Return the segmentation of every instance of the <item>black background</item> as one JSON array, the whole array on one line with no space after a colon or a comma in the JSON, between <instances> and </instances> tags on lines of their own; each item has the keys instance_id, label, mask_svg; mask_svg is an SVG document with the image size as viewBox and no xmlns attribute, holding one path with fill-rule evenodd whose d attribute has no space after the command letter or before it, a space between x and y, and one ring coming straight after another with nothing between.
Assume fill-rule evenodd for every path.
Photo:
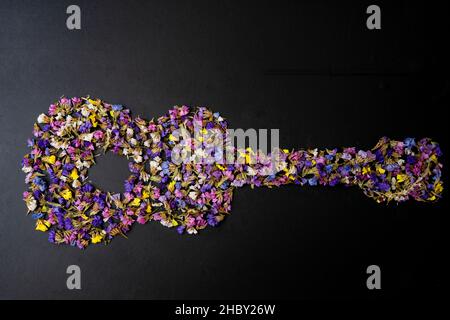
<instances>
[{"instance_id":1,"label":"black background","mask_svg":"<svg viewBox=\"0 0 450 320\"><path fill-rule=\"evenodd\" d=\"M0 1L0 7L0 298L61 298L239 299L364 298L415 296L438 296L445 286L447 253L444 214L447 209L447 191L437 204L408 203L380 205L365 197L357 188L285 187L276 190L243 188L236 191L231 216L217 228L208 229L196 236L182 236L156 223L135 227L127 239L117 238L108 246L91 246L85 251L66 246L56 246L47 242L47 235L36 231L21 199L26 187L20 165L35 118L60 96L92 96L131 107L133 114L149 118L159 116L174 104L207 105L224 115L232 128L280 128L280 145L289 148L351 146L370 149L382 135L397 139L429 136L440 144L448 155L448 119L446 115L449 99L446 9L437 4L400 1L377 1L382 13L382 30L366 29L366 9L372 2L329 1L261 2L225 1ZM90 171L92 180L103 188L119 192L128 173L126 160L107 155ZM366 267L372 264L380 265L382 274L382 290L369 292L366 287ZM71 31L66 28L66 7L71 4L80 5L82 15L82 30ZM82 291L66 289L66 267L72 264L80 265L82 272Z\"/></svg>"}]
</instances>

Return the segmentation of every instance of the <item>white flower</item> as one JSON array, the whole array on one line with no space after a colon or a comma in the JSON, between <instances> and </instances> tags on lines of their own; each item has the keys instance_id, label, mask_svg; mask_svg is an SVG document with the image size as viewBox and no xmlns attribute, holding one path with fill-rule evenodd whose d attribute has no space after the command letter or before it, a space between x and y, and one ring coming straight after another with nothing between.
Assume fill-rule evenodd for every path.
<instances>
[{"instance_id":1,"label":"white flower","mask_svg":"<svg viewBox=\"0 0 450 320\"><path fill-rule=\"evenodd\" d=\"M156 132L154 132L150 134L151 137L154 142L154 143L158 143L160 140L160 134Z\"/></svg>"},{"instance_id":2,"label":"white flower","mask_svg":"<svg viewBox=\"0 0 450 320\"><path fill-rule=\"evenodd\" d=\"M24 173L28 173L32 171L32 167L28 166L24 166L23 165L22 170Z\"/></svg>"},{"instance_id":3,"label":"white flower","mask_svg":"<svg viewBox=\"0 0 450 320\"><path fill-rule=\"evenodd\" d=\"M189 191L189 196L191 199L196 200L197 196L198 196L197 192L191 191L190 193Z\"/></svg>"},{"instance_id":4,"label":"white flower","mask_svg":"<svg viewBox=\"0 0 450 320\"><path fill-rule=\"evenodd\" d=\"M197 234L198 232L196 229L191 227L192 228L188 228L187 231L188 234Z\"/></svg>"},{"instance_id":5,"label":"white flower","mask_svg":"<svg viewBox=\"0 0 450 320\"><path fill-rule=\"evenodd\" d=\"M172 222L171 222L167 220L161 220L160 222L163 226L171 228L169 227L173 227L173 226Z\"/></svg>"},{"instance_id":6,"label":"white flower","mask_svg":"<svg viewBox=\"0 0 450 320\"><path fill-rule=\"evenodd\" d=\"M88 109L86 108L82 108L81 113L84 117L88 117L90 113Z\"/></svg>"},{"instance_id":7,"label":"white flower","mask_svg":"<svg viewBox=\"0 0 450 320\"><path fill-rule=\"evenodd\" d=\"M81 182L78 180L74 180L72 184L72 187L75 188L79 188L81 186Z\"/></svg>"},{"instance_id":8,"label":"white flower","mask_svg":"<svg viewBox=\"0 0 450 320\"><path fill-rule=\"evenodd\" d=\"M75 162L76 167L80 170L84 167L88 168L90 167L90 163L86 161L82 161L79 159Z\"/></svg>"},{"instance_id":9,"label":"white flower","mask_svg":"<svg viewBox=\"0 0 450 320\"><path fill-rule=\"evenodd\" d=\"M37 203L34 197L31 197L31 199L27 201L27 206L30 211L34 211L37 207Z\"/></svg>"},{"instance_id":10,"label":"white flower","mask_svg":"<svg viewBox=\"0 0 450 320\"><path fill-rule=\"evenodd\" d=\"M37 119L38 123L49 123L50 119L49 118L46 114L43 113L39 115Z\"/></svg>"},{"instance_id":11,"label":"white flower","mask_svg":"<svg viewBox=\"0 0 450 320\"><path fill-rule=\"evenodd\" d=\"M249 167L247 169L247 175L252 176L256 175L256 172L253 168Z\"/></svg>"},{"instance_id":12,"label":"white flower","mask_svg":"<svg viewBox=\"0 0 450 320\"><path fill-rule=\"evenodd\" d=\"M85 134L81 136L81 138L82 140L90 142L91 141L93 137L93 133L88 133L90 134Z\"/></svg>"},{"instance_id":13,"label":"white flower","mask_svg":"<svg viewBox=\"0 0 450 320\"><path fill-rule=\"evenodd\" d=\"M153 169L160 169L159 164L159 162L153 160L151 161L150 162L150 168Z\"/></svg>"}]
</instances>

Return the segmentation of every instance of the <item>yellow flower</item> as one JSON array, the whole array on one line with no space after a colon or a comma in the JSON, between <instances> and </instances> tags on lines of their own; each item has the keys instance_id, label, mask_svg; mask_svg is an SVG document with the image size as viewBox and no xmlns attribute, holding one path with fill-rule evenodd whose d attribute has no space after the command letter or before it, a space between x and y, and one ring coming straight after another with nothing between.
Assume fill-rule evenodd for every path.
<instances>
[{"instance_id":1,"label":"yellow flower","mask_svg":"<svg viewBox=\"0 0 450 320\"><path fill-rule=\"evenodd\" d=\"M98 125L96 118L97 117L93 114L89 116L90 121L91 119L92 125L94 128L97 127L97 123Z\"/></svg>"},{"instance_id":2,"label":"yellow flower","mask_svg":"<svg viewBox=\"0 0 450 320\"><path fill-rule=\"evenodd\" d=\"M366 174L371 172L371 168L366 166L366 168L365 166L362 170L362 174Z\"/></svg>"},{"instance_id":3,"label":"yellow flower","mask_svg":"<svg viewBox=\"0 0 450 320\"><path fill-rule=\"evenodd\" d=\"M443 187L441 182L440 182L436 184L434 190L435 192L439 194L440 193L443 191Z\"/></svg>"},{"instance_id":4,"label":"yellow flower","mask_svg":"<svg viewBox=\"0 0 450 320\"><path fill-rule=\"evenodd\" d=\"M250 164L251 162L251 156L248 152L246 155L245 153L245 160L246 164Z\"/></svg>"},{"instance_id":5,"label":"yellow flower","mask_svg":"<svg viewBox=\"0 0 450 320\"><path fill-rule=\"evenodd\" d=\"M223 165L217 164L216 165L220 170L224 171L225 169L225 167L221 166Z\"/></svg>"},{"instance_id":6,"label":"yellow flower","mask_svg":"<svg viewBox=\"0 0 450 320\"><path fill-rule=\"evenodd\" d=\"M36 222L36 227L35 229L43 232L47 231L50 226L51 225L49 221L40 219L39 218Z\"/></svg>"},{"instance_id":7,"label":"yellow flower","mask_svg":"<svg viewBox=\"0 0 450 320\"><path fill-rule=\"evenodd\" d=\"M169 136L169 140L172 141L177 141L178 139L178 138L171 134Z\"/></svg>"},{"instance_id":8,"label":"yellow flower","mask_svg":"<svg viewBox=\"0 0 450 320\"><path fill-rule=\"evenodd\" d=\"M152 209L152 206L149 204L148 203L146 210L147 213L151 213Z\"/></svg>"},{"instance_id":9,"label":"yellow flower","mask_svg":"<svg viewBox=\"0 0 450 320\"><path fill-rule=\"evenodd\" d=\"M130 206L134 206L136 207L140 205L141 201L142 200L138 198L134 198L132 202L131 201Z\"/></svg>"},{"instance_id":10,"label":"yellow flower","mask_svg":"<svg viewBox=\"0 0 450 320\"><path fill-rule=\"evenodd\" d=\"M174 219L172 219L172 226L175 226L173 227L178 226L178 222Z\"/></svg>"},{"instance_id":11,"label":"yellow flower","mask_svg":"<svg viewBox=\"0 0 450 320\"><path fill-rule=\"evenodd\" d=\"M142 195L142 199L148 199L150 195L150 194L147 190L143 190Z\"/></svg>"},{"instance_id":12,"label":"yellow flower","mask_svg":"<svg viewBox=\"0 0 450 320\"><path fill-rule=\"evenodd\" d=\"M377 172L381 174L384 174L386 170L384 169L380 166L377 167Z\"/></svg>"},{"instance_id":13,"label":"yellow flower","mask_svg":"<svg viewBox=\"0 0 450 320\"><path fill-rule=\"evenodd\" d=\"M88 102L93 105L96 106L100 105L100 101L101 102L98 98L97 100L88 99Z\"/></svg>"},{"instance_id":14,"label":"yellow flower","mask_svg":"<svg viewBox=\"0 0 450 320\"><path fill-rule=\"evenodd\" d=\"M175 183L176 183L175 181L171 181L168 186L169 187L167 187L170 192L173 192L174 191Z\"/></svg>"},{"instance_id":15,"label":"yellow flower","mask_svg":"<svg viewBox=\"0 0 450 320\"><path fill-rule=\"evenodd\" d=\"M70 178L73 180L75 180L79 178L79 176L76 168L74 168L70 174Z\"/></svg>"},{"instance_id":16,"label":"yellow flower","mask_svg":"<svg viewBox=\"0 0 450 320\"><path fill-rule=\"evenodd\" d=\"M282 151L287 154L289 153L289 150L287 149L283 149Z\"/></svg>"},{"instance_id":17,"label":"yellow flower","mask_svg":"<svg viewBox=\"0 0 450 320\"><path fill-rule=\"evenodd\" d=\"M109 112L112 117L116 116L115 115L113 110L110 110Z\"/></svg>"},{"instance_id":18,"label":"yellow flower","mask_svg":"<svg viewBox=\"0 0 450 320\"><path fill-rule=\"evenodd\" d=\"M103 235L99 234L97 234L91 238L91 241L93 244L101 242L103 239Z\"/></svg>"},{"instance_id":19,"label":"yellow flower","mask_svg":"<svg viewBox=\"0 0 450 320\"><path fill-rule=\"evenodd\" d=\"M42 158L43 161L50 164L54 164L56 162L56 158L55 155L49 155L51 156L46 156Z\"/></svg>"},{"instance_id":20,"label":"yellow flower","mask_svg":"<svg viewBox=\"0 0 450 320\"><path fill-rule=\"evenodd\" d=\"M436 200L436 196L434 195L430 197L426 200L432 201Z\"/></svg>"},{"instance_id":21,"label":"yellow flower","mask_svg":"<svg viewBox=\"0 0 450 320\"><path fill-rule=\"evenodd\" d=\"M81 215L82 219L87 220L88 220L88 218L84 213L82 214Z\"/></svg>"},{"instance_id":22,"label":"yellow flower","mask_svg":"<svg viewBox=\"0 0 450 320\"><path fill-rule=\"evenodd\" d=\"M397 174L396 178L399 183L403 182L409 177L405 174Z\"/></svg>"},{"instance_id":23,"label":"yellow flower","mask_svg":"<svg viewBox=\"0 0 450 320\"><path fill-rule=\"evenodd\" d=\"M66 189L61 192L61 196L66 200L68 200L72 198L72 192L70 190Z\"/></svg>"}]
</instances>

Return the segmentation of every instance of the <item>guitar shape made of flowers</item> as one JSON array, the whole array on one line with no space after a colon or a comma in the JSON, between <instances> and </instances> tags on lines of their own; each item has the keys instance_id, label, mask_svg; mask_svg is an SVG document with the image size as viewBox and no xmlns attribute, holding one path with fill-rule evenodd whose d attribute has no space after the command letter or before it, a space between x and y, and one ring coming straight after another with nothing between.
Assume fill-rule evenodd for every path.
<instances>
[{"instance_id":1,"label":"guitar shape made of flowers","mask_svg":"<svg viewBox=\"0 0 450 320\"><path fill-rule=\"evenodd\" d=\"M275 149L268 154L248 148L237 148L230 144L227 122L221 115L203 107L176 106L165 115L148 121L139 117L133 118L130 111L121 105L109 104L99 99L73 97L61 99L50 105L48 113L40 115L34 125L33 136L27 143L31 151L23 158L22 169L26 174L28 189L23 196L29 212L36 221L36 230L48 232L50 242L84 248L91 243L108 243L117 235L125 235L134 223L144 224L151 220L158 221L166 227L173 227L180 233L194 234L208 226L216 226L229 214L234 190L245 185L253 187L277 187L290 184L316 186L357 186L369 197L378 202L402 202L410 199L432 203L441 197L443 189L439 145L427 138L416 140L412 138L398 141L384 137L370 150L358 150L353 147L344 148L295 150ZM96 156L109 151L129 159L130 176L125 182L123 193L111 193L98 188L88 179L88 169L94 165ZM213 142L222 141L222 148Z\"/></svg>"}]
</instances>

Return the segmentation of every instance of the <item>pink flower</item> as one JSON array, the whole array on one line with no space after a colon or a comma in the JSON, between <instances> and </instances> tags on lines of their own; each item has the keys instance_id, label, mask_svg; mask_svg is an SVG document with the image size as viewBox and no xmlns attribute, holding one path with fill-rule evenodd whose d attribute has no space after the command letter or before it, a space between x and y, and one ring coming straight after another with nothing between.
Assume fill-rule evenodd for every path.
<instances>
[{"instance_id":1,"label":"pink flower","mask_svg":"<svg viewBox=\"0 0 450 320\"><path fill-rule=\"evenodd\" d=\"M147 221L145 217L141 215L139 215L136 221L140 224L145 224Z\"/></svg>"},{"instance_id":2,"label":"pink flower","mask_svg":"<svg viewBox=\"0 0 450 320\"><path fill-rule=\"evenodd\" d=\"M130 217L126 215L122 215L120 219L123 225L126 226L131 226L133 223L132 217L131 219Z\"/></svg>"},{"instance_id":3,"label":"pink flower","mask_svg":"<svg viewBox=\"0 0 450 320\"><path fill-rule=\"evenodd\" d=\"M112 215L112 213L108 207L105 207L103 211L102 210L102 215L105 219L109 219Z\"/></svg>"},{"instance_id":4,"label":"pink flower","mask_svg":"<svg viewBox=\"0 0 450 320\"><path fill-rule=\"evenodd\" d=\"M60 100L60 104L65 105L69 105L71 104L71 100L70 100L66 98L61 98Z\"/></svg>"},{"instance_id":5,"label":"pink flower","mask_svg":"<svg viewBox=\"0 0 450 320\"><path fill-rule=\"evenodd\" d=\"M187 115L189 112L189 107L188 107L185 105L183 105L179 110L179 115L182 116Z\"/></svg>"},{"instance_id":6,"label":"pink flower","mask_svg":"<svg viewBox=\"0 0 450 320\"><path fill-rule=\"evenodd\" d=\"M80 103L81 103L81 99L78 97L74 97L71 99L74 105L76 105Z\"/></svg>"},{"instance_id":7,"label":"pink flower","mask_svg":"<svg viewBox=\"0 0 450 320\"><path fill-rule=\"evenodd\" d=\"M103 137L103 132L99 130L98 130L94 132L93 137L97 140L101 140Z\"/></svg>"},{"instance_id":8,"label":"pink flower","mask_svg":"<svg viewBox=\"0 0 450 320\"><path fill-rule=\"evenodd\" d=\"M48 110L49 115L54 115L58 112L56 112L57 106L55 104L51 104L49 107L49 112Z\"/></svg>"},{"instance_id":9,"label":"pink flower","mask_svg":"<svg viewBox=\"0 0 450 320\"><path fill-rule=\"evenodd\" d=\"M148 126L148 130L151 132L152 132L156 131L157 127L154 123L150 123Z\"/></svg>"},{"instance_id":10,"label":"pink flower","mask_svg":"<svg viewBox=\"0 0 450 320\"><path fill-rule=\"evenodd\" d=\"M191 227L195 226L196 222L195 218L191 216L190 216L186 218L186 225L187 227Z\"/></svg>"}]
</instances>

